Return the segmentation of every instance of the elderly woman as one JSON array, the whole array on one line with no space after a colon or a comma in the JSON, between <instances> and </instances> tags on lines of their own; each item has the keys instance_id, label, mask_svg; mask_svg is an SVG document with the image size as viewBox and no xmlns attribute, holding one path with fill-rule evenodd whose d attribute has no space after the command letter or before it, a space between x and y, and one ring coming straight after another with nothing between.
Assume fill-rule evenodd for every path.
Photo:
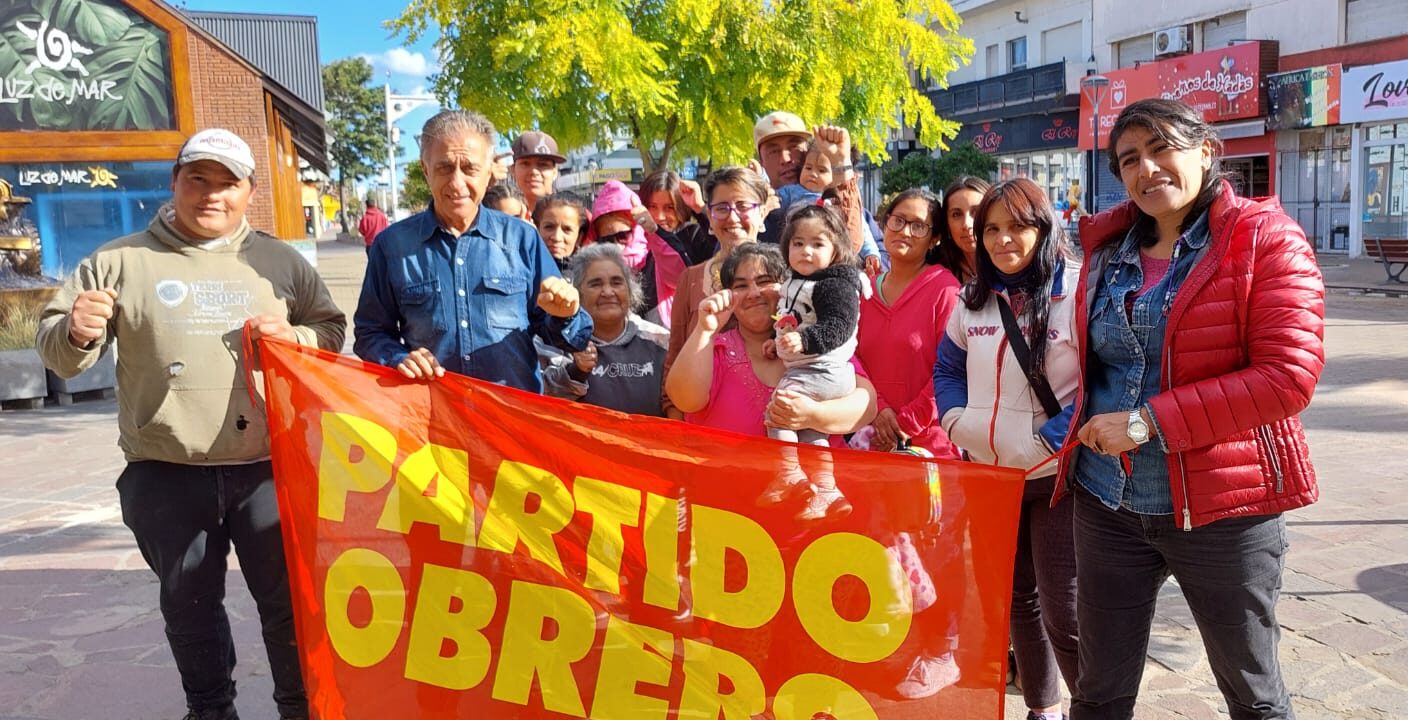
<instances>
[{"instance_id":1,"label":"elderly woman","mask_svg":"<svg viewBox=\"0 0 1408 720\"><path fill-rule=\"evenodd\" d=\"M579 292L582 306L593 319L593 334L586 351L570 354L558 354L550 359L544 371L545 390L550 394L633 414L663 416L661 401L665 347L669 331L637 316L631 309L640 304L641 289L618 245L604 243L585 246L572 257L569 275Z\"/></svg>"},{"instance_id":2,"label":"elderly woman","mask_svg":"<svg viewBox=\"0 0 1408 720\"><path fill-rule=\"evenodd\" d=\"M1072 720L1133 717L1158 589L1170 575L1175 577L1199 627L1213 675L1234 719L1293 717L1277 657L1279 630L1275 613L1287 545L1283 512L1315 502L1318 492L1298 414L1308 405L1323 365L1323 280L1304 232L1274 201L1237 198L1218 168L1220 141L1198 111L1176 100L1136 101L1121 112L1110 133L1111 171L1120 177L1132 199L1081 223L1085 257L1077 321L1084 337L1079 439L1083 445L1063 464L1062 477L1075 494L1075 543L1078 571L1081 674Z\"/></svg>"},{"instance_id":3,"label":"elderly woman","mask_svg":"<svg viewBox=\"0 0 1408 720\"><path fill-rule=\"evenodd\" d=\"M781 359L763 349L772 336L780 282L788 270L777 247L769 245L746 244L734 250L720 265L720 280L724 289L701 301L691 331L666 379L666 391L687 422L765 438L767 424L793 429L811 427L838 434L851 432L869 423L876 413L874 388L864 376L857 378L858 389L844 398L818 402L801 395L782 392L773 397L773 389L786 369ZM727 327L730 319L736 320L736 326Z\"/></svg>"}]
</instances>

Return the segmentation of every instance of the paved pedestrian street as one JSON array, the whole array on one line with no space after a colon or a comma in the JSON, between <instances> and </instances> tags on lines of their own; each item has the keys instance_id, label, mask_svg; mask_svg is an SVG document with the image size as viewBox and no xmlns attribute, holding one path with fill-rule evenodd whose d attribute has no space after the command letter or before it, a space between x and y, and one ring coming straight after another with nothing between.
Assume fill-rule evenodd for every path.
<instances>
[{"instance_id":1,"label":"paved pedestrian street","mask_svg":"<svg viewBox=\"0 0 1408 720\"><path fill-rule=\"evenodd\" d=\"M0 720L142 720L180 717L185 710L179 680L163 637L155 584L120 517L114 482L124 462L116 446L116 403L99 399L63 408L0 412ZM1329 360L1314 402L1304 417L1323 496L1318 504L1288 515L1289 552L1279 616L1283 631L1282 661L1300 720L1343 718L1374 720L1408 717L1408 460L1403 459L1408 429L1408 299L1367 297L1335 293L1328 300L1327 345ZM1160 600L1137 717L1143 720L1225 718L1191 615L1171 582ZM240 660L237 672L240 715L249 720L273 718L272 690L253 604L232 561L228 603ZM350 318L365 262L361 246L319 243L320 270ZM1023 718L1021 696L1009 687L1007 718Z\"/></svg>"}]
</instances>

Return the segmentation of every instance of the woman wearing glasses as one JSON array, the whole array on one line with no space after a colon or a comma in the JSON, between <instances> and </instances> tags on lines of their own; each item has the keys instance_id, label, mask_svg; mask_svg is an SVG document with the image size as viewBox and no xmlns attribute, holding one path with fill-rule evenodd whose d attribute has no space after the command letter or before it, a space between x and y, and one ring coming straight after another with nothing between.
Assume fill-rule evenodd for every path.
<instances>
[{"instance_id":1,"label":"woman wearing glasses","mask_svg":"<svg viewBox=\"0 0 1408 720\"><path fill-rule=\"evenodd\" d=\"M939 199L926 189L911 189L898 194L882 212L882 243L890 259L890 269L873 280L874 292L862 301L856 356L866 369L877 391L879 410L874 422L870 450L892 451L905 442L938 458L959 458L958 450L938 423L931 376L939 342L957 298L959 283L954 274L963 254L942 238L935 225L942 222ZM914 699L931 696L960 679L953 653L956 645L956 605L953 598L943 598L936 606L917 615L916 622L937 626L923 636L933 644L921 648L895 690L901 697ZM939 572L961 558L929 556L922 558L928 567ZM959 508L944 506L946 522L954 519L949 512Z\"/></svg>"},{"instance_id":2,"label":"woman wearing glasses","mask_svg":"<svg viewBox=\"0 0 1408 720\"><path fill-rule=\"evenodd\" d=\"M721 289L720 272L722 262L734 248L747 243L755 242L763 225L763 207L770 189L766 181L750 169L739 166L726 166L712 173L705 180L703 189L710 232L719 242L719 252L705 262L687 268L679 283L672 312L670 342L665 365L667 374L686 339L694 329L700 302ZM667 399L667 415L681 420L683 415L673 408Z\"/></svg>"},{"instance_id":3,"label":"woman wearing glasses","mask_svg":"<svg viewBox=\"0 0 1408 720\"><path fill-rule=\"evenodd\" d=\"M880 412L875 421L872 449L887 451L906 441L941 458L958 458L958 451L938 424L932 385L932 370L942 332L956 301L959 285L935 227L940 206L938 198L926 190L914 189L901 192L883 212L883 243L891 259L891 269L873 279L874 293L862 301L857 353L879 393Z\"/></svg>"}]
</instances>

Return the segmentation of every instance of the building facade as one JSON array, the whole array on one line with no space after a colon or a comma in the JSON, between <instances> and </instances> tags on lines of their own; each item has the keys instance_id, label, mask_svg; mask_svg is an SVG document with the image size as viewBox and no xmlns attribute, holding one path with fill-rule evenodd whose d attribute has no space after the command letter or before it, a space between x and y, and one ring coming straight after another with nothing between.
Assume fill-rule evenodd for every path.
<instances>
[{"instance_id":1,"label":"building facade","mask_svg":"<svg viewBox=\"0 0 1408 720\"><path fill-rule=\"evenodd\" d=\"M143 228L170 195L172 163L184 139L202 127L227 127L247 140L256 156L255 195L248 214L252 226L289 240L305 236L299 170L300 161L326 170L325 133L321 112L180 11L158 0L76 0L60 5L42 0L15 0L0 11L0 45L11 52L0 55L0 176L31 202L27 211L42 240L44 273L59 278L104 241ZM315 69L317 47L284 47L288 53L309 53ZM74 6L80 11L60 15L57 8Z\"/></svg>"},{"instance_id":2,"label":"building facade","mask_svg":"<svg viewBox=\"0 0 1408 720\"><path fill-rule=\"evenodd\" d=\"M976 53L970 64L948 76L949 88L934 85L924 88L940 116L963 124L955 143L971 143L998 160L997 180L1025 176L1045 188L1053 203L1062 208L1081 197L1087 159L1078 151L1078 96L1081 78L1086 74L1092 49L1092 6L1089 0L958 0L952 4L963 20L960 32L975 41Z\"/></svg>"},{"instance_id":3,"label":"building facade","mask_svg":"<svg viewBox=\"0 0 1408 720\"><path fill-rule=\"evenodd\" d=\"M1408 161L1408 100L1385 95L1408 75L1408 38L1408 2L1397 0L1185 0L1175 3L1124 3L1113 0L1092 0L1095 21L1097 70L1114 81L1133 75L1154 76L1148 67L1158 68L1159 84L1144 83L1127 94L1132 99L1153 95L1179 97L1202 88L1221 92L1221 101L1208 101L1204 116L1216 124L1225 142L1224 168L1232 174L1238 191L1249 196L1277 195L1289 213L1298 220L1320 253L1362 254L1366 236L1408 237L1408 170L1398 169ZM1089 108L1082 104L1082 129L1091 131ZM1258 47L1255 66L1249 45ZM1100 123L1113 121L1102 111Z\"/></svg>"},{"instance_id":4,"label":"building facade","mask_svg":"<svg viewBox=\"0 0 1408 720\"><path fill-rule=\"evenodd\" d=\"M975 41L976 53L969 65L949 75L949 88L923 87L941 116L963 124L957 142L971 142L998 159L997 180L1025 176L1042 185L1059 208L1079 199L1084 210L1106 208L1126 198L1121 182L1107 170L1108 131L1119 111L1138 98L1174 96L1198 107L1224 140L1223 165L1238 192L1250 196L1277 195L1320 252L1360 255L1370 237L1408 237L1408 89L1408 3L1403 0L1189 0L1135 3L1118 0L954 0L953 6L963 19L959 32ZM902 154L913 145L912 133L894 137L893 147ZM1089 75L1104 83L1083 85Z\"/></svg>"}]
</instances>

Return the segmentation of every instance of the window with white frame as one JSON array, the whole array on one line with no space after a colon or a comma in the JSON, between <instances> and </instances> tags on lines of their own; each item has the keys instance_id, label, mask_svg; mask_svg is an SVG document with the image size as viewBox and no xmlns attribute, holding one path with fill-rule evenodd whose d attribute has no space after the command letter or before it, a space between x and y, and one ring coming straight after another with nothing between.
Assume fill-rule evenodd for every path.
<instances>
[{"instance_id":1,"label":"window with white frame","mask_svg":"<svg viewBox=\"0 0 1408 720\"><path fill-rule=\"evenodd\" d=\"M1013 72L1027 68L1027 38L1024 36L1007 41L1007 48L1008 71Z\"/></svg>"}]
</instances>

